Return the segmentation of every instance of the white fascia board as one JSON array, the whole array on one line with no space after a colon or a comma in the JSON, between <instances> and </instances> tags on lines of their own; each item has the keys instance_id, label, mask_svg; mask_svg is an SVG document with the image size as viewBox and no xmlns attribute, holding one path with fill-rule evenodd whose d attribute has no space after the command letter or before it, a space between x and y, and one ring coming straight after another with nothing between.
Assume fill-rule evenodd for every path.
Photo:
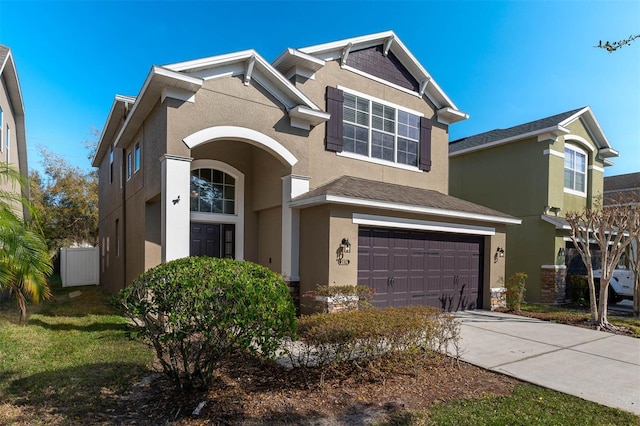
<instances>
[{"instance_id":1,"label":"white fascia board","mask_svg":"<svg viewBox=\"0 0 640 426\"><path fill-rule=\"evenodd\" d=\"M579 118L583 120L588 132L592 134L594 130L596 135L591 134L592 138L597 142L602 142L604 146L601 148L611 148L611 145L608 140L595 116L595 115L589 106L587 106L566 119L559 124L565 126Z\"/></svg>"},{"instance_id":2,"label":"white fascia board","mask_svg":"<svg viewBox=\"0 0 640 426\"><path fill-rule=\"evenodd\" d=\"M383 201L370 200L350 197L330 195L324 195L300 201L293 201L289 205L294 208L305 207L327 203L341 204L389 210L393 210L413 213L426 214L437 216L490 222L508 224L521 224L521 220L514 218L513 219L495 216L456 211L450 210L394 203Z\"/></svg>"},{"instance_id":3,"label":"white fascia board","mask_svg":"<svg viewBox=\"0 0 640 426\"><path fill-rule=\"evenodd\" d=\"M265 77L279 86L284 93L289 92L292 96L291 96L296 102L296 104L304 104L311 109L321 111L321 109L317 106L268 62L258 54L256 54L256 65L262 70Z\"/></svg>"},{"instance_id":4,"label":"white fascia board","mask_svg":"<svg viewBox=\"0 0 640 426\"><path fill-rule=\"evenodd\" d=\"M392 36L397 38L393 31L387 31L378 33L346 39L298 49L300 52L313 55L321 53L325 53L330 51L341 50L350 43L354 45L358 44L359 45L367 43L374 43L371 45L375 45L387 38Z\"/></svg>"},{"instance_id":5,"label":"white fascia board","mask_svg":"<svg viewBox=\"0 0 640 426\"><path fill-rule=\"evenodd\" d=\"M22 94L18 76L11 50L10 48L0 69L0 77L4 74L4 78L9 92L8 96L12 105L11 106L14 116L24 115L24 106Z\"/></svg>"},{"instance_id":6,"label":"white fascia board","mask_svg":"<svg viewBox=\"0 0 640 426\"><path fill-rule=\"evenodd\" d=\"M277 57L272 63L273 68L278 68L282 63L287 64L287 68L297 66L314 71L314 72L322 68L326 63L326 61L311 55L304 53L297 49L287 48L284 52ZM288 71L288 69L283 71Z\"/></svg>"},{"instance_id":7,"label":"white fascia board","mask_svg":"<svg viewBox=\"0 0 640 426\"><path fill-rule=\"evenodd\" d=\"M403 218L373 215L353 213L352 218L352 223L360 225L375 226L387 228L408 229L430 231L464 234L491 236L496 234L495 228L454 223L427 221Z\"/></svg>"},{"instance_id":8,"label":"white fascia board","mask_svg":"<svg viewBox=\"0 0 640 426\"><path fill-rule=\"evenodd\" d=\"M610 148L602 148L604 149L600 149L598 152L601 157L619 157L619 153L617 150Z\"/></svg>"},{"instance_id":9,"label":"white fascia board","mask_svg":"<svg viewBox=\"0 0 640 426\"><path fill-rule=\"evenodd\" d=\"M309 126L315 126L321 123L329 120L331 114L321 111L314 110L301 105L299 105L289 110L289 115L292 120L292 127L299 127L294 125L294 121L297 123L302 120L303 126L305 122L306 124L305 130L309 130Z\"/></svg>"},{"instance_id":10,"label":"white fascia board","mask_svg":"<svg viewBox=\"0 0 640 426\"><path fill-rule=\"evenodd\" d=\"M558 125L547 128L530 132L499 140L489 143L449 153L449 157L453 157L471 152L478 151L483 149L487 149L495 146L504 144L524 139L546 133L569 133L569 130Z\"/></svg>"},{"instance_id":11,"label":"white fascia board","mask_svg":"<svg viewBox=\"0 0 640 426\"><path fill-rule=\"evenodd\" d=\"M160 78L165 85L172 82L177 82L176 86L184 89L193 88L195 92L199 86L200 88L203 83L202 79L189 76L163 67L153 66L146 79L138 95L134 104L123 125L115 139L114 145L118 148L122 136L127 129L132 117L136 114L143 99L147 93L149 87L154 79Z\"/></svg>"},{"instance_id":12,"label":"white fascia board","mask_svg":"<svg viewBox=\"0 0 640 426\"><path fill-rule=\"evenodd\" d=\"M445 107L437 110L437 119L439 123L449 125L461 121L468 119L469 115L463 112L450 107Z\"/></svg>"},{"instance_id":13,"label":"white fascia board","mask_svg":"<svg viewBox=\"0 0 640 426\"><path fill-rule=\"evenodd\" d=\"M162 67L177 72L191 72L206 68L216 67L220 65L235 62L241 62L245 61L254 55L258 56L258 53L252 49L209 57L188 61L170 64L164 66Z\"/></svg>"}]
</instances>

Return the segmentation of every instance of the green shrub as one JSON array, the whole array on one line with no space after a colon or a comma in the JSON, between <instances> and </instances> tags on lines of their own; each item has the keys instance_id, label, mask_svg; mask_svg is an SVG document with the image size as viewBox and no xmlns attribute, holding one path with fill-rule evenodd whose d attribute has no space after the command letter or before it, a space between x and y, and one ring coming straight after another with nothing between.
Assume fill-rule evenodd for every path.
<instances>
[{"instance_id":1,"label":"green shrub","mask_svg":"<svg viewBox=\"0 0 640 426\"><path fill-rule=\"evenodd\" d=\"M521 304L524 300L524 296L526 280L528 278L527 274L522 272L518 272L509 277L506 284L506 304L508 309L516 311L521 311Z\"/></svg>"},{"instance_id":2,"label":"green shrub","mask_svg":"<svg viewBox=\"0 0 640 426\"><path fill-rule=\"evenodd\" d=\"M401 359L412 364L422 362L422 357L429 356L435 351L439 352L452 351L457 355L457 345L459 338L459 324L453 316L436 308L415 306L409 307L346 311L328 314L318 314L300 318L298 322L298 333L301 341L294 342L296 350L288 351L293 366L307 368L317 367L326 372L334 371L345 363L350 362L357 365L371 363L381 358L402 355Z\"/></svg>"},{"instance_id":3,"label":"green shrub","mask_svg":"<svg viewBox=\"0 0 640 426\"><path fill-rule=\"evenodd\" d=\"M579 275L570 274L567 279L568 289L569 296L572 303L577 304L581 306L590 306L589 293L589 289L587 277Z\"/></svg>"},{"instance_id":4,"label":"green shrub","mask_svg":"<svg viewBox=\"0 0 640 426\"><path fill-rule=\"evenodd\" d=\"M286 285L280 276L264 267L249 262L203 257L191 257L168 262L151 269L142 274L128 287L121 291L117 299L124 313L140 326L138 332L146 338L153 347L164 372L180 389L205 389L209 386L213 371L218 361L235 351L249 351L258 356L271 357L279 347L280 339L295 332L295 309Z\"/></svg>"}]
</instances>

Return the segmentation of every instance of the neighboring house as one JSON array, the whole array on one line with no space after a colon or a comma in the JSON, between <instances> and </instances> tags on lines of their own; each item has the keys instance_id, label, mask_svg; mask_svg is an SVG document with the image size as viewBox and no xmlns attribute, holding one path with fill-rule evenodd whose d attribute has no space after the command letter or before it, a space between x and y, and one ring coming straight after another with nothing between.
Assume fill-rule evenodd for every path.
<instances>
[{"instance_id":1,"label":"neighboring house","mask_svg":"<svg viewBox=\"0 0 640 426\"><path fill-rule=\"evenodd\" d=\"M448 196L448 125L467 118L453 103L392 31L299 49L287 49L271 64L253 50L249 50L152 68L137 97L116 96L92 164L99 168L101 270L100 282L112 292L122 288L143 271L162 262L187 256L204 255L254 261L282 274L295 296L322 285L368 285L376 288L375 306L417 304L434 305L452 309L490 307L490 288L502 286L505 262L497 257L505 243L505 226L520 221L501 212Z\"/></svg>"},{"instance_id":2,"label":"neighboring house","mask_svg":"<svg viewBox=\"0 0 640 426\"><path fill-rule=\"evenodd\" d=\"M640 205L640 172L604 177L604 187L603 196L605 205ZM637 240L634 240L628 250L625 256L621 259L620 265L628 269L632 266L629 261L628 256L638 255L638 251Z\"/></svg>"},{"instance_id":3,"label":"neighboring house","mask_svg":"<svg viewBox=\"0 0 640 426\"><path fill-rule=\"evenodd\" d=\"M605 177L604 180L603 192L605 205L628 204L640 204L640 172Z\"/></svg>"},{"instance_id":4,"label":"neighboring house","mask_svg":"<svg viewBox=\"0 0 640 426\"><path fill-rule=\"evenodd\" d=\"M18 77L11 49L5 45L0 45L0 162L9 164L17 170L26 178L28 177L24 106ZM19 187L7 182L0 182L0 190L13 192L20 191ZM25 206L21 211L24 216L28 213Z\"/></svg>"},{"instance_id":5,"label":"neighboring house","mask_svg":"<svg viewBox=\"0 0 640 426\"><path fill-rule=\"evenodd\" d=\"M602 194L604 168L612 164L609 159L619 155L611 146L590 108L585 107L506 129L499 129L454 141L449 144L450 170L450 194L506 212L523 220L521 226L508 228L507 247L509 254L506 267L507 277L517 272L524 272L528 275L526 299L533 302L559 302L563 300L567 272L579 271L583 266L569 238L569 227L564 217L567 211L579 211L592 206L597 197Z\"/></svg>"}]
</instances>

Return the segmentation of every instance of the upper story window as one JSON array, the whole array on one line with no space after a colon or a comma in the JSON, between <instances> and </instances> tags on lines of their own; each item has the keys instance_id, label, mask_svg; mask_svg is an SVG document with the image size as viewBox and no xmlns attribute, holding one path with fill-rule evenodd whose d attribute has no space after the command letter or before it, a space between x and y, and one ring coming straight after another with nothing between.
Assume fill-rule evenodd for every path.
<instances>
[{"instance_id":1,"label":"upper story window","mask_svg":"<svg viewBox=\"0 0 640 426\"><path fill-rule=\"evenodd\" d=\"M134 173L138 171L140 169L141 165L141 153L140 142L137 142L134 147Z\"/></svg>"},{"instance_id":2,"label":"upper story window","mask_svg":"<svg viewBox=\"0 0 640 426\"><path fill-rule=\"evenodd\" d=\"M586 194L587 156L585 152L575 147L565 146L564 169L564 187L567 192L577 193L582 195Z\"/></svg>"},{"instance_id":3,"label":"upper story window","mask_svg":"<svg viewBox=\"0 0 640 426\"><path fill-rule=\"evenodd\" d=\"M372 158L417 167L419 159L420 116L394 106L361 96L345 92L343 107L343 151L350 152Z\"/></svg>"},{"instance_id":4,"label":"upper story window","mask_svg":"<svg viewBox=\"0 0 640 426\"><path fill-rule=\"evenodd\" d=\"M206 168L196 169L191 171L191 211L195 212L225 214L236 214L235 201L235 178L230 175L219 170Z\"/></svg>"}]
</instances>

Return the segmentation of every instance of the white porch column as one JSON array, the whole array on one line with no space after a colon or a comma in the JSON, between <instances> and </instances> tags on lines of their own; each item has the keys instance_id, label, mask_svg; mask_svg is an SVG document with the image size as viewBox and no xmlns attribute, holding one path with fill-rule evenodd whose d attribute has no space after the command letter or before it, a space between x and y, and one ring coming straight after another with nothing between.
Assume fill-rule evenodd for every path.
<instances>
[{"instance_id":1,"label":"white porch column","mask_svg":"<svg viewBox=\"0 0 640 426\"><path fill-rule=\"evenodd\" d=\"M309 191L309 178L307 177L293 175L283 176L282 207L282 260L281 271L283 276L286 281L299 281L299 237L300 215L299 210L288 207L288 203L295 197Z\"/></svg>"},{"instance_id":2,"label":"white porch column","mask_svg":"<svg viewBox=\"0 0 640 426\"><path fill-rule=\"evenodd\" d=\"M161 229L162 263L172 260L189 256L190 252L189 236L190 232L190 164L192 158L169 155L167 154L161 157L162 167L162 193Z\"/></svg>"}]
</instances>

